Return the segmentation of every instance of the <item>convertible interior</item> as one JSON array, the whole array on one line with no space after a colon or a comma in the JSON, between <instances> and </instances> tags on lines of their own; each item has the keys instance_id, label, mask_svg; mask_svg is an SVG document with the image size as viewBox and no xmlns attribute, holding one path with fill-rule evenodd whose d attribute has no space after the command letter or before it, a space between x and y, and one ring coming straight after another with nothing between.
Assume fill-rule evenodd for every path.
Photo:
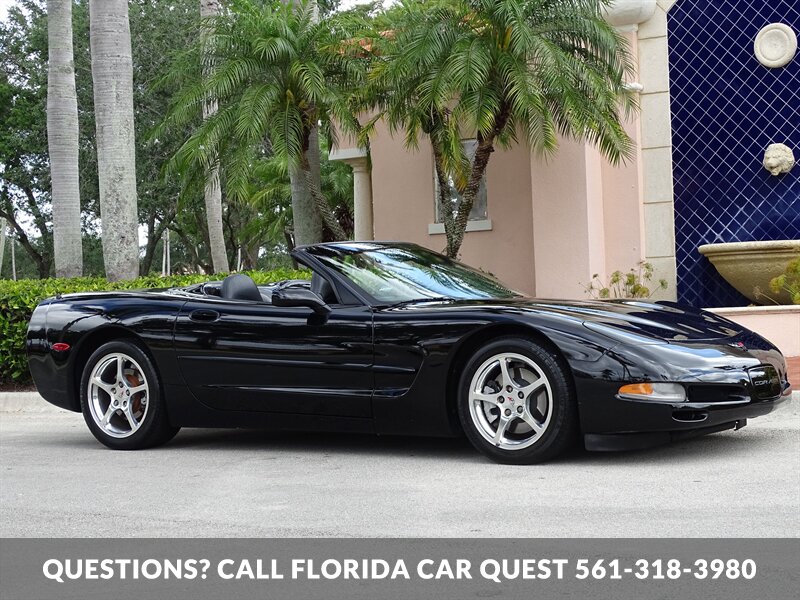
<instances>
[{"instance_id":1,"label":"convertible interior","mask_svg":"<svg viewBox=\"0 0 800 600\"><path fill-rule=\"evenodd\" d=\"M338 304L338 299L333 286L323 277L316 273L313 274L311 280L285 280L259 286L246 274L237 273L229 275L223 281L212 281L184 288L186 292L207 296L213 296L233 300L260 302L271 304L273 292L280 289L295 288L309 289L319 296L327 304Z\"/></svg>"}]
</instances>

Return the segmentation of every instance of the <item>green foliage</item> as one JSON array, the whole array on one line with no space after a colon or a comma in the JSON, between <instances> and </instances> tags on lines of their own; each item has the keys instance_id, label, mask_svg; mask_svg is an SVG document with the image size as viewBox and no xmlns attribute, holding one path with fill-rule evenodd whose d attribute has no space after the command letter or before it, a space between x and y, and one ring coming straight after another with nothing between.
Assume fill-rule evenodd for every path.
<instances>
[{"instance_id":1,"label":"green foliage","mask_svg":"<svg viewBox=\"0 0 800 600\"><path fill-rule=\"evenodd\" d=\"M15 234L22 244L18 247L31 257L33 270L39 277L49 275L52 264L52 231L48 223L50 219L49 193L50 183L46 130L47 42L46 18L43 1L21 0L15 5L11 6L6 19L0 22L0 83L0 163L2 170L0 177L0 218L6 218L15 230ZM23 219L16 219L19 212L29 215L27 228L22 226Z\"/></svg>"},{"instance_id":2,"label":"green foliage","mask_svg":"<svg viewBox=\"0 0 800 600\"><path fill-rule=\"evenodd\" d=\"M48 50L46 0L17 0L9 9L7 18L0 22L0 145L0 163L4 168L0 180L0 215L19 225L17 255L18 275L46 277L52 273L52 235L49 166L46 130L46 107ZM173 266L177 269L198 269L206 263L207 245L195 222L204 223L201 186L179 211L177 201L181 187L179 179L161 177L163 166L191 133L191 127L165 132L155 140L146 135L161 121L178 86L173 81L159 85L175 54L196 39L200 23L198 0L171 0L168 6L158 0L132 0L129 4L129 17L132 39L138 210L140 222L146 225L154 244L147 244L142 270L149 270L153 262L155 241L163 231L162 224L175 222L185 237L173 236ZM84 275L104 273L98 226L100 217L90 52L88 0L77 0L73 5L73 38L76 87L79 110L79 180L83 222ZM199 76L200 63L185 69L186 77ZM3 273L10 273L7 262Z\"/></svg>"},{"instance_id":3,"label":"green foliage","mask_svg":"<svg viewBox=\"0 0 800 600\"><path fill-rule=\"evenodd\" d=\"M287 160L275 155L252 162L251 171L251 181L248 193L249 203L257 213L242 229L240 235L246 239L250 231L257 231L269 242L276 245L286 243L287 233L293 229L293 219L291 199L291 190ZM352 169L343 162L329 160L330 142L322 135L320 157L321 189L339 219L348 230L352 231L352 222L353 202L353 178Z\"/></svg>"},{"instance_id":4,"label":"green foliage","mask_svg":"<svg viewBox=\"0 0 800 600\"><path fill-rule=\"evenodd\" d=\"M772 279L770 283L771 291L777 294L783 291L788 293L793 304L800 305L800 258L792 261L788 264L784 273Z\"/></svg>"},{"instance_id":5,"label":"green foliage","mask_svg":"<svg viewBox=\"0 0 800 600\"><path fill-rule=\"evenodd\" d=\"M642 261L625 273L618 270L613 272L607 282L603 282L598 274L594 275L591 282L585 286L585 290L594 299L623 299L650 298L659 290L667 289L668 285L665 279L659 280L656 288L651 291L649 286L653 276L653 268L650 263Z\"/></svg>"},{"instance_id":6,"label":"green foliage","mask_svg":"<svg viewBox=\"0 0 800 600\"><path fill-rule=\"evenodd\" d=\"M184 79L167 117L155 135L197 122L211 97L219 109L196 127L170 163L171 172L181 174L185 189L202 179L210 167L219 163L227 202L252 203L259 180L259 162L273 158L287 165L295 165L307 173L311 171L308 155L311 134L317 129L329 140L335 140L334 120L340 129L351 132L359 127L350 100L351 92L365 76L357 55L361 47L348 41L357 35L361 21L334 13L316 22L312 3L307 0L292 3L266 2L259 0L229 0L224 13L204 25L214 33L203 35L174 64L171 77L180 80L187 64L203 64L207 76ZM332 215L338 209L347 207L327 197L324 189L314 189L316 207L333 234L344 225Z\"/></svg>"},{"instance_id":7,"label":"green foliage","mask_svg":"<svg viewBox=\"0 0 800 600\"><path fill-rule=\"evenodd\" d=\"M110 282L103 278L46 279L0 280L0 384L8 382L23 383L30 382L25 351L25 341L28 322L33 311L39 302L46 298L61 294L77 292L179 287L214 279L213 275L192 274L167 277L146 276L127 281ZM265 284L286 279L309 279L310 272L303 270L280 269L269 271L255 271L245 272L258 284ZM225 275L219 275L220 280Z\"/></svg>"},{"instance_id":8,"label":"green foliage","mask_svg":"<svg viewBox=\"0 0 800 600\"><path fill-rule=\"evenodd\" d=\"M371 40L376 55L365 96L380 112L363 128L368 134L381 117L385 119L391 132L404 133L407 147L416 147L422 134L431 142L438 176L453 179L462 198L452 215L443 214L450 257L458 252L475 195L495 146L508 147L524 141L535 154L554 155L560 136L595 144L613 164L629 156L634 145L621 124L622 114L635 108L634 98L625 85L625 78L632 73L632 63L625 40L602 18L601 7L605 0L534 1L526 0L403 0L383 14L382 34ZM464 138L477 140L475 155L467 156L461 143Z\"/></svg>"},{"instance_id":9,"label":"green foliage","mask_svg":"<svg viewBox=\"0 0 800 600\"><path fill-rule=\"evenodd\" d=\"M207 24L214 32L212 37L201 36L173 66L172 77L179 77L187 64L198 64L205 59L210 76L185 79L166 120L156 134L196 122L209 98L218 104L218 111L198 126L175 157L174 166L183 174L193 174L199 165L201 174L219 160L227 167L227 188L230 194L245 197L247 192L250 161L260 153L274 154L285 160L298 161L307 142L303 135L322 118L328 119L327 102L331 100L330 69L336 58L335 52L323 52L330 41L329 22L314 23L309 3L266 3L255 0L232 0L227 12Z\"/></svg>"}]
</instances>

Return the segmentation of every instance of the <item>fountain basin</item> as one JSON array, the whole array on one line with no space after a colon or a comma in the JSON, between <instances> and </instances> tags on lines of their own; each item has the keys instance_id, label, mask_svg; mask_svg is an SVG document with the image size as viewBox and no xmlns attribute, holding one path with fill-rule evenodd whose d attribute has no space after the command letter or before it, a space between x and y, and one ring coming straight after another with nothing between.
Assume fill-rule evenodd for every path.
<instances>
[{"instance_id":1,"label":"fountain basin","mask_svg":"<svg viewBox=\"0 0 800 600\"><path fill-rule=\"evenodd\" d=\"M706 244L699 247L698 251L708 258L723 278L742 294L756 304L768 305L773 304L769 299L757 296L755 289L759 289L779 304L792 304L789 294L783 291L777 294L770 290L770 280L784 272L789 262L800 257L800 240L778 240Z\"/></svg>"}]
</instances>

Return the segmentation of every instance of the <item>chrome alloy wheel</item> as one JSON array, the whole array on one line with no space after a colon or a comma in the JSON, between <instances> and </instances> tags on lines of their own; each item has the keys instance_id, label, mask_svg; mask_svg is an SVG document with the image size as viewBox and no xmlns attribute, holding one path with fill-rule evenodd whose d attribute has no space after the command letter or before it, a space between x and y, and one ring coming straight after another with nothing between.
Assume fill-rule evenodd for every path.
<instances>
[{"instance_id":1,"label":"chrome alloy wheel","mask_svg":"<svg viewBox=\"0 0 800 600\"><path fill-rule=\"evenodd\" d=\"M89 377L87 394L91 416L103 432L115 438L126 438L138 430L147 416L149 405L149 387L141 366L129 355L122 353L113 353L102 357L96 364Z\"/></svg>"},{"instance_id":2,"label":"chrome alloy wheel","mask_svg":"<svg viewBox=\"0 0 800 600\"><path fill-rule=\"evenodd\" d=\"M481 436L498 448L505 450L519 450L530 446L538 441L549 425L552 416L553 396L550 383L544 372L532 359L518 353L501 353L490 357L479 366L472 378L469 389L469 410L473 422Z\"/></svg>"}]
</instances>

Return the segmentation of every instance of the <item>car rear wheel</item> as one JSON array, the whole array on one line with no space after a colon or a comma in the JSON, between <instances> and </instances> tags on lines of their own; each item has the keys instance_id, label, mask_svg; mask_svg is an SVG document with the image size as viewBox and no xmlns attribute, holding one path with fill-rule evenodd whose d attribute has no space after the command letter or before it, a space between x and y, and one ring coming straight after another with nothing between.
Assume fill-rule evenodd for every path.
<instances>
[{"instance_id":1,"label":"car rear wheel","mask_svg":"<svg viewBox=\"0 0 800 600\"><path fill-rule=\"evenodd\" d=\"M112 449L129 450L146 448L162 444L174 437L180 428L170 426L164 407L158 375L146 354L134 343L126 341L115 341L103 345L92 354L84 368L81 383L81 408L88 427L100 442Z\"/></svg>"},{"instance_id":2,"label":"car rear wheel","mask_svg":"<svg viewBox=\"0 0 800 600\"><path fill-rule=\"evenodd\" d=\"M458 409L460 421L468 438L477 449L494 461L510 464L531 464L549 460L559 455L575 442L577 430L577 410L572 386L565 367L554 353L530 340L515 337L497 339L476 353L468 362L460 380Z\"/></svg>"}]
</instances>

